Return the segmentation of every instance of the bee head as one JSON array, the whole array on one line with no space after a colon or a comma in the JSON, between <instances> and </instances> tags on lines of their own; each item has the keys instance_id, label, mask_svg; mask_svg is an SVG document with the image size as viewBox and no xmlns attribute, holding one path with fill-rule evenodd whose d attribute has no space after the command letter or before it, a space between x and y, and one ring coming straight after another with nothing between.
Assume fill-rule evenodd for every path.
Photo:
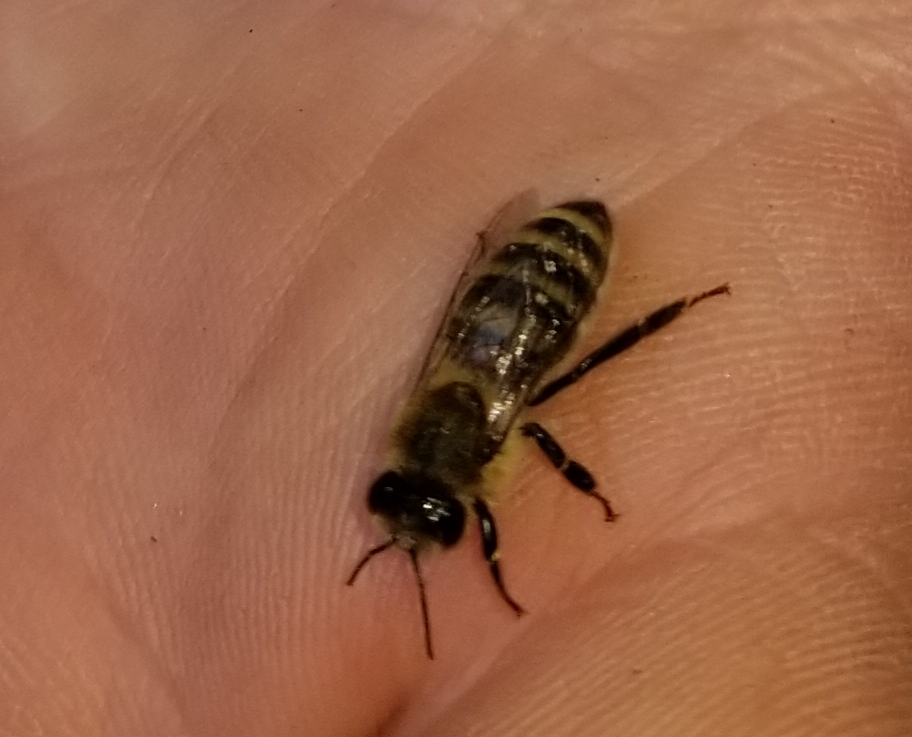
<instances>
[{"instance_id":1,"label":"bee head","mask_svg":"<svg viewBox=\"0 0 912 737\"><path fill-rule=\"evenodd\" d=\"M432 479L416 478L393 471L387 471L374 482L368 497L368 505L371 512L383 518L391 535L384 543L368 551L357 565L347 581L347 585L352 585L362 569L374 556L394 546L398 546L409 553L419 590L427 656L433 660L433 651L425 588L418 561L418 550L424 543L435 542L445 547L455 544L461 537L464 528L466 512L463 504L446 485Z\"/></svg>"},{"instance_id":2,"label":"bee head","mask_svg":"<svg viewBox=\"0 0 912 737\"><path fill-rule=\"evenodd\" d=\"M426 541L436 542L444 547L452 546L461 538L465 523L465 507L446 485L432 479L409 477L394 471L387 471L372 485L368 498L368 506L373 513L383 518L389 527L392 535L402 547L413 548Z\"/></svg>"}]
</instances>

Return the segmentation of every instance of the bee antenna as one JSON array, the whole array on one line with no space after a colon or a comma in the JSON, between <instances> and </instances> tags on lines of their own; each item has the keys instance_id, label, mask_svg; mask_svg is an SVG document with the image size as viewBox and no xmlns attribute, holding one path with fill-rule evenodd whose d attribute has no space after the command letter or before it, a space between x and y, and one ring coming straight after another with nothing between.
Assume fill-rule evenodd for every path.
<instances>
[{"instance_id":1,"label":"bee antenna","mask_svg":"<svg viewBox=\"0 0 912 737\"><path fill-rule=\"evenodd\" d=\"M416 548L409 548L409 553L418 584L425 636L426 651L429 659L434 660L430 627L428 609L423 579L421 575Z\"/></svg>"},{"instance_id":2,"label":"bee antenna","mask_svg":"<svg viewBox=\"0 0 912 737\"><path fill-rule=\"evenodd\" d=\"M386 550L396 543L396 538L392 535L386 542L368 551L356 566L345 585L351 586L360 572L368 562L376 555Z\"/></svg>"}]
</instances>

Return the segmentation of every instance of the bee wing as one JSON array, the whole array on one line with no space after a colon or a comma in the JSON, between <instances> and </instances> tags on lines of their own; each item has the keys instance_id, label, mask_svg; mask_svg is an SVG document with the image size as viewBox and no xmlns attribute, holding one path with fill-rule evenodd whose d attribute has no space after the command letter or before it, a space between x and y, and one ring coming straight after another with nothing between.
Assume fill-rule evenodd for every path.
<instances>
[{"instance_id":1,"label":"bee wing","mask_svg":"<svg viewBox=\"0 0 912 737\"><path fill-rule=\"evenodd\" d=\"M527 189L513 197L498 209L490 220L486 228L477 234L485 255L506 244L509 237L529 222L530 219L542 210L539 197L535 189Z\"/></svg>"},{"instance_id":2,"label":"bee wing","mask_svg":"<svg viewBox=\"0 0 912 737\"><path fill-rule=\"evenodd\" d=\"M484 271L484 267L493 252L505 244L509 237L541 209L537 192L532 189L527 189L516 195L498 209L484 229L478 232L475 246L448 301L435 334L431 349L427 354L415 385L420 386L428 375L434 372L444 355L448 341L445 334L455 309L477 276Z\"/></svg>"}]
</instances>

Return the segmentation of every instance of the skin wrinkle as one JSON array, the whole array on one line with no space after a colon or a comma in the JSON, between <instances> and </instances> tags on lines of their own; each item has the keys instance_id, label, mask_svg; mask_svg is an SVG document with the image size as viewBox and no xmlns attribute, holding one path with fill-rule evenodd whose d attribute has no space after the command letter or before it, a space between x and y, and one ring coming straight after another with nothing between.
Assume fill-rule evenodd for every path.
<instances>
[{"instance_id":1,"label":"skin wrinkle","mask_svg":"<svg viewBox=\"0 0 912 737\"><path fill-rule=\"evenodd\" d=\"M373 168L387 150L397 145L399 141L397 137L407 126L428 104L441 89L445 89L453 83L453 75L443 80L437 88L418 101L403 120L392 130L388 138L381 140L378 146L367 157L360 171L327 205L317 217L317 221L314 227L314 246L299 264L296 274L303 274L306 270L308 260L319 251L319 245L323 240L329 228L329 223L336 212L344 212L346 204L355 194L360 184L369 180ZM279 291L275 300L274 317L269 319L265 328L268 332L268 323L281 319L284 310L291 310L295 304L287 303L293 289L299 282L300 277L296 275L287 281ZM296 226L282 239L281 246L290 246L304 230L305 225L303 216ZM459 74L459 69L454 76Z\"/></svg>"},{"instance_id":2,"label":"skin wrinkle","mask_svg":"<svg viewBox=\"0 0 912 737\"><path fill-rule=\"evenodd\" d=\"M400 136L406 138L402 132L407 131L409 124L417 118L419 114L429 107L430 103L453 85L463 71L467 71L474 62L474 58L467 65L456 70L452 75L447 77L433 90L417 101L402 120L398 122L390 132L389 137L380 141L379 145L368 155L358 175L353 178L319 216L316 231L319 237L325 233L332 216L346 207L360 185L370 180L374 168L387 150L397 147L400 142Z\"/></svg>"},{"instance_id":3,"label":"skin wrinkle","mask_svg":"<svg viewBox=\"0 0 912 737\"><path fill-rule=\"evenodd\" d=\"M148 161L162 160L160 164L156 165L139 197L140 209L133 224L135 232L142 232L147 213L152 206L161 204L155 199L166 177L176 171L176 162L181 155L187 153L191 146L201 140L201 132L206 124L212 117L217 105L211 104L198 112L194 119L188 121L179 117L167 144L162 144L167 153L160 150L153 151ZM171 252L166 252L161 258L167 259ZM143 174L138 173L136 178L137 183ZM173 250L177 250L180 245L174 243Z\"/></svg>"},{"instance_id":4,"label":"skin wrinkle","mask_svg":"<svg viewBox=\"0 0 912 737\"><path fill-rule=\"evenodd\" d=\"M863 556L855 547L848 545L854 540L835 536L827 533L817 527L810 526L808 533L825 551L833 553L845 561L869 572L880 587L881 591L903 615L912 621L912 603L904 602L897 594L905 582L889 580L886 576L882 565L878 565L868 557Z\"/></svg>"},{"instance_id":5,"label":"skin wrinkle","mask_svg":"<svg viewBox=\"0 0 912 737\"><path fill-rule=\"evenodd\" d=\"M647 187L640 186L636 191L636 197L644 197L653 193L658 189L673 185L675 181L685 177L689 171L698 167L720 149L724 148L733 142L746 131L764 122L771 121L794 106L802 106L806 99L788 100L783 107L745 122L734 129L725 132L722 137L705 149L695 153L693 157L683 160L674 170L664 169L662 179L647 182ZM648 172L649 168L657 164L675 150L677 142L670 141L661 148L654 150L649 157L643 157L635 167L619 173L618 181L629 187L638 177ZM637 95L638 99L658 118L658 102L653 102L644 95ZM582 57L599 69L606 68L587 57ZM634 86L624 86L620 89L637 94ZM624 199L616 200L616 206L625 204ZM812 97L817 93L813 92L808 95Z\"/></svg>"},{"instance_id":6,"label":"skin wrinkle","mask_svg":"<svg viewBox=\"0 0 912 737\"><path fill-rule=\"evenodd\" d=\"M140 623L130 621L130 614L110 596L104 596L100 597L106 602L106 611L112 614L111 620L114 624L117 632L143 656L145 660L153 666L152 672L156 677L156 682L165 685L165 691L181 720L182 724L187 724L186 714L187 706L183 697L179 683L171 669L168 668L154 644L149 633L142 633ZM104 590L94 571L91 575L98 585L99 592ZM78 672L73 675L79 677Z\"/></svg>"},{"instance_id":7,"label":"skin wrinkle","mask_svg":"<svg viewBox=\"0 0 912 737\"><path fill-rule=\"evenodd\" d=\"M218 441L223 426L232 413L234 407L245 388L252 386L256 383L256 374L258 366L263 357L273 345L280 333L275 328L277 308L272 310L273 316L266 319L259 336L251 350L251 354L246 366L242 369L226 402L220 418L215 424L208 450L206 454L210 459L213 455L212 451ZM294 284L296 278L293 274L279 289L275 304L281 305L284 296ZM302 265L318 251L318 245L307 254Z\"/></svg>"},{"instance_id":8,"label":"skin wrinkle","mask_svg":"<svg viewBox=\"0 0 912 737\"><path fill-rule=\"evenodd\" d=\"M123 604L117 600L116 592L104 584L104 579L99 575L100 567L86 560L80 567L80 590L86 593L97 593L96 601L100 602L104 611L109 615L107 621L112 624L116 633L132 647L131 655L140 654L146 661L155 666L155 672L159 676L158 681L171 685L170 697L175 705L180 703L179 691L175 688L175 681L171 672L166 668L157 654L157 649L153 646L150 635L140 633L140 623L133 621ZM77 680L83 676L74 665L69 671L73 679ZM62 669L67 661L65 653L61 658L61 663L55 665L55 670ZM75 551L78 547L68 542L68 548ZM28 647L28 642L23 642L22 647ZM24 668L20 663L19 670L23 672ZM61 677L58 671L56 677ZM29 654L34 658L34 653Z\"/></svg>"}]
</instances>

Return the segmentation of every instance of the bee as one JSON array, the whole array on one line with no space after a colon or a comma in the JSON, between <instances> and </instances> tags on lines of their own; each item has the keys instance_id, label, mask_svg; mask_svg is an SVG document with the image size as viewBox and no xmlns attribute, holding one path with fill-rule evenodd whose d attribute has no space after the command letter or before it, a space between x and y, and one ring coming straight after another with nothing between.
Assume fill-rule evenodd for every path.
<instances>
[{"instance_id":1,"label":"bee","mask_svg":"<svg viewBox=\"0 0 912 737\"><path fill-rule=\"evenodd\" d=\"M432 546L449 548L462 539L470 507L480 530L482 552L499 595L518 616L525 612L507 591L500 571L497 529L488 501L491 494L492 468L524 409L545 402L593 369L679 317L687 309L709 297L730 293L728 284L667 304L604 343L568 372L548 382L548 375L571 350L581 322L594 306L612 260L613 236L609 214L601 201L570 201L542 212L506 240L506 244L471 263L456 288L413 393L393 430L389 465L370 488L366 504L388 533L386 541L365 553L346 583L351 586L364 566L378 554L395 546L409 554L418 586L427 657L434 658L425 586L419 565L419 553ZM538 422L521 424L518 433L534 441L547 458L572 486L600 503L607 522L617 517L608 500L597 491L595 479L581 463L569 458L555 438Z\"/></svg>"}]
</instances>

